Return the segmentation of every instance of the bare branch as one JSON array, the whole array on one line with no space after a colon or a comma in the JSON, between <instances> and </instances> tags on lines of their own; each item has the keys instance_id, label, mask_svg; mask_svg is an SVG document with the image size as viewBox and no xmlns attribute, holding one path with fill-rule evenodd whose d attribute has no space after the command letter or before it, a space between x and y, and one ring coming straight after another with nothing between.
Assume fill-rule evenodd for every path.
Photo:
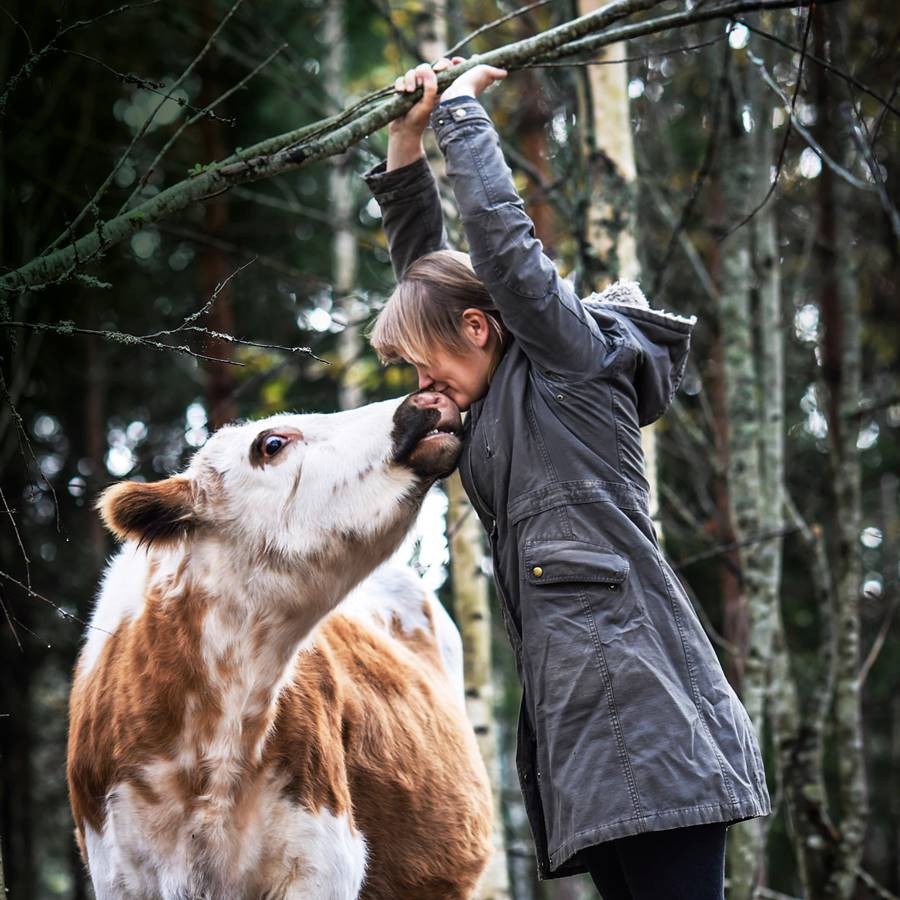
<instances>
[{"instance_id":1,"label":"bare branch","mask_svg":"<svg viewBox=\"0 0 900 900\"><path fill-rule=\"evenodd\" d=\"M155 222L234 185L268 178L343 152L406 111L417 101L419 93L396 95L348 121L349 111L261 142L243 152L203 168L197 174L160 192L129 212L104 222L68 245L45 254L0 277L0 295L17 292L69 277L113 245L151 222ZM601 9L530 38L494 50L438 74L438 89L442 90L471 67L482 62L500 66L512 65L531 60L547 60L550 54L565 55L599 47L621 39L626 34L647 34L712 18L730 16L757 9L771 9L808 4L809 0L736 0L708 9L703 7L673 16L662 16L623 28L608 27L619 20L657 5L658 0L614 0ZM589 48L580 38L599 31ZM372 102L366 98L351 109Z\"/></svg>"},{"instance_id":2,"label":"bare branch","mask_svg":"<svg viewBox=\"0 0 900 900\"><path fill-rule=\"evenodd\" d=\"M795 112L790 105L790 101L768 71L763 60L748 50L748 57L753 64L757 66L763 79L770 88L781 98L784 109L793 123L795 129L807 142L810 147L833 172L854 187L867 192L876 191L875 187L864 182L851 173L831 157L799 120Z\"/></svg>"},{"instance_id":3,"label":"bare branch","mask_svg":"<svg viewBox=\"0 0 900 900\"><path fill-rule=\"evenodd\" d=\"M890 97L886 98L876 92L851 74L837 67L830 62L806 50L805 54L806 58L854 86L882 104L882 115L889 111L900 118L900 109L893 105L893 100L900 85L900 74ZM801 49L773 34L750 24L740 17L736 17L735 21L739 22L751 32L794 52L801 53Z\"/></svg>"},{"instance_id":4,"label":"bare branch","mask_svg":"<svg viewBox=\"0 0 900 900\"><path fill-rule=\"evenodd\" d=\"M154 158L134 189L118 211L118 215L124 214L132 202L140 193L160 163L177 140L186 129L201 119L206 118L212 115L212 110L246 85L251 79L263 69L281 52L286 48L287 44L283 44L274 50L262 61L232 87L221 95L215 100L199 111L190 119L181 124ZM221 119L223 121L233 124L233 120Z\"/></svg>"},{"instance_id":5,"label":"bare branch","mask_svg":"<svg viewBox=\"0 0 900 900\"><path fill-rule=\"evenodd\" d=\"M29 57L9 80L3 93L0 97L0 121L4 117L6 105L9 98L16 89L20 81L30 76L41 61L56 49L57 42L71 32L82 29L109 17L131 10L157 4L160 0L146 0L146 2L135 4L127 4L104 12L97 16L90 19L78 20L60 28L57 32L39 51L35 52L31 48L31 42L26 33L31 53ZM16 19L4 9L9 18L24 31Z\"/></svg>"}]
</instances>

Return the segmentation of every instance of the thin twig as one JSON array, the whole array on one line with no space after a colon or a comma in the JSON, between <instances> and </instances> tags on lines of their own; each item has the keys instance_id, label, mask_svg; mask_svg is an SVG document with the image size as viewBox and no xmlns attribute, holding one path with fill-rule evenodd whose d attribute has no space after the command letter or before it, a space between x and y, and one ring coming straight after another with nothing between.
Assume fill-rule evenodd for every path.
<instances>
[{"instance_id":1,"label":"thin twig","mask_svg":"<svg viewBox=\"0 0 900 900\"><path fill-rule=\"evenodd\" d=\"M281 52L286 48L287 44L283 44L274 50L261 62L232 87L198 112L191 118L182 123L157 154L136 186L117 212L119 216L127 210L131 203L140 193L161 162L173 145L187 128L211 114L211 110L242 88L257 74L264 68ZM224 121L234 124L232 120L220 119Z\"/></svg>"},{"instance_id":2,"label":"thin twig","mask_svg":"<svg viewBox=\"0 0 900 900\"><path fill-rule=\"evenodd\" d=\"M711 171L715 156L723 103L722 100L725 90L731 58L730 48L726 47L714 97L709 137L701 164L693 181L691 193L671 234L662 260L654 276L651 296L658 296L664 283L666 272L674 254L675 246L682 232L686 228L692 212L702 189Z\"/></svg>"},{"instance_id":3,"label":"thin twig","mask_svg":"<svg viewBox=\"0 0 900 900\"><path fill-rule=\"evenodd\" d=\"M0 370L0 398L10 411L11 418L14 424L19 441L20 450L27 471L29 457L37 472L51 494L53 499L55 514L55 521L57 534L60 530L60 522L59 503L54 487L44 473L37 460L21 416L15 406L9 391L1 367ZM0 326L6 321L0 320Z\"/></svg>"},{"instance_id":4,"label":"thin twig","mask_svg":"<svg viewBox=\"0 0 900 900\"><path fill-rule=\"evenodd\" d=\"M821 66L835 75L853 85L883 105L883 111L889 111L900 118L900 109L893 105L893 99L896 94L896 86L890 98L885 98L849 73L838 68L828 61L808 51L805 54L807 59ZM736 16L735 21L747 28L751 32L756 34L795 52L800 53L801 49L771 33L750 24L741 18Z\"/></svg>"},{"instance_id":5,"label":"thin twig","mask_svg":"<svg viewBox=\"0 0 900 900\"><path fill-rule=\"evenodd\" d=\"M444 53L447 58L451 57L467 44L480 35L501 25L513 19L523 15L537 8L543 7L554 0L535 0L535 1L481 26L467 36L463 38L451 47Z\"/></svg>"},{"instance_id":6,"label":"thin twig","mask_svg":"<svg viewBox=\"0 0 900 900\"><path fill-rule=\"evenodd\" d=\"M876 190L874 186L868 184L855 176L830 156L799 120L794 112L790 107L790 101L766 68L764 61L748 50L748 58L758 68L763 79L770 88L780 97L785 111L789 116L796 130L806 141L823 163L829 166L833 172L854 187L867 192L871 192Z\"/></svg>"},{"instance_id":7,"label":"thin twig","mask_svg":"<svg viewBox=\"0 0 900 900\"><path fill-rule=\"evenodd\" d=\"M205 57L215 42L219 34L240 6L243 0L235 0L234 4L213 32L204 46L192 60L156 106L147 117L109 174L88 202L64 231L44 252L44 254L51 252L74 235L74 230L90 210L98 210L99 202L105 194L117 173L129 158L134 148L143 137L155 119L159 111L168 100L172 99L172 95ZM98 224L100 238L103 242L102 224Z\"/></svg>"},{"instance_id":8,"label":"thin twig","mask_svg":"<svg viewBox=\"0 0 900 900\"><path fill-rule=\"evenodd\" d=\"M508 66L509 71L514 71L533 68L554 67L564 68L572 66L613 65L645 61L651 58L671 56L677 53L688 52L704 48L718 43L727 38L728 34L724 33L711 39L690 45L685 45L668 49L654 50L645 54L614 59L591 58L593 59L526 63Z\"/></svg>"},{"instance_id":9,"label":"thin twig","mask_svg":"<svg viewBox=\"0 0 900 900\"><path fill-rule=\"evenodd\" d=\"M0 487L0 499L11 525L25 565L26 578L26 582L29 588L31 585L31 581L30 560L17 525L13 512L9 506L6 497Z\"/></svg>"},{"instance_id":10,"label":"thin twig","mask_svg":"<svg viewBox=\"0 0 900 900\"><path fill-rule=\"evenodd\" d=\"M369 0L370 3L386 22L396 43L410 56L417 61L423 61L418 49L402 29L397 26L392 17L389 5L383 5L381 0Z\"/></svg>"},{"instance_id":11,"label":"thin twig","mask_svg":"<svg viewBox=\"0 0 900 900\"><path fill-rule=\"evenodd\" d=\"M99 59L84 52L57 47L56 52L65 55L75 56L84 59L101 67L113 75L124 84L130 84L147 91L161 96L192 112L204 114L209 118L231 126L237 123L235 119L222 118L210 112L203 111L192 105L182 98L169 96L164 90L165 86L164 82L152 81L132 73L124 72L115 69Z\"/></svg>"},{"instance_id":12,"label":"thin twig","mask_svg":"<svg viewBox=\"0 0 900 900\"><path fill-rule=\"evenodd\" d=\"M799 526L788 526L771 531L762 533L740 541L735 541L720 545L709 550L686 557L673 564L673 568L678 569L684 568L697 562L732 552L733 550L776 539L783 538L802 530Z\"/></svg>"},{"instance_id":13,"label":"thin twig","mask_svg":"<svg viewBox=\"0 0 900 900\"><path fill-rule=\"evenodd\" d=\"M126 4L104 12L90 19L78 20L60 28L54 36L37 52L32 51L29 57L9 80L3 93L0 97L0 121L4 117L6 104L22 79L30 75L41 60L56 49L56 43L70 32L84 28L104 19L127 11L157 4L160 0L146 0L146 2L134 4ZM17 24L19 23L7 12L8 16ZM31 50L31 43L29 38L29 47Z\"/></svg>"},{"instance_id":14,"label":"thin twig","mask_svg":"<svg viewBox=\"0 0 900 900\"><path fill-rule=\"evenodd\" d=\"M43 601L51 606L65 619L74 621L93 630L97 630L109 635L112 633L98 626L86 622L74 614L69 612L61 607L45 596L35 591L15 578L7 572L0 570L0 577L8 581L22 589L28 595Z\"/></svg>"},{"instance_id":15,"label":"thin twig","mask_svg":"<svg viewBox=\"0 0 900 900\"><path fill-rule=\"evenodd\" d=\"M893 595L877 635L861 667L858 675L859 685L861 689L870 671L882 649L888 634L895 614L900 601L900 591L894 585Z\"/></svg>"}]
</instances>

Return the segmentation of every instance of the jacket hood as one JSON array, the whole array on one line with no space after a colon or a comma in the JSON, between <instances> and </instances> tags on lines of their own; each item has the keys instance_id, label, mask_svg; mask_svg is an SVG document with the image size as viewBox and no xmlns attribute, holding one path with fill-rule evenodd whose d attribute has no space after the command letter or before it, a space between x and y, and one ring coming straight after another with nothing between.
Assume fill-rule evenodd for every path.
<instances>
[{"instance_id":1,"label":"jacket hood","mask_svg":"<svg viewBox=\"0 0 900 900\"><path fill-rule=\"evenodd\" d=\"M601 331L614 345L625 344L636 352L636 362L632 377L637 396L637 411L640 425L645 426L657 420L669 406L683 377L689 353L691 332L697 320L696 316L685 317L677 314L652 308L636 282L620 281L613 284L600 293L593 293L582 302L584 306L595 320Z\"/></svg>"}]
</instances>

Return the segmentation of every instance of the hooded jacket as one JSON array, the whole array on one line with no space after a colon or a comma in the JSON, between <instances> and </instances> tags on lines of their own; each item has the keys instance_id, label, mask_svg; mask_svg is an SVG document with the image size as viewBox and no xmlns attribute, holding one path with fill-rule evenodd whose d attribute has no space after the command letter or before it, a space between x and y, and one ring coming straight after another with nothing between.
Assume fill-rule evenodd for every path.
<instances>
[{"instance_id":1,"label":"hooded jacket","mask_svg":"<svg viewBox=\"0 0 900 900\"><path fill-rule=\"evenodd\" d=\"M494 299L510 338L485 396L471 406L465 422L460 472L464 487L489 536L497 597L523 686L517 737L517 770L536 847L539 876L549 878L585 871L578 851L598 843L643 832L718 822L732 823L771 812L763 764L750 718L729 684L686 593L662 553L650 515L640 430L667 409L684 373L694 319L652 309L635 284L620 283L582 300L546 257L516 191L491 120L475 98L457 97L438 105L431 120L457 202L474 269ZM396 277L422 254L446 246L438 191L425 159L387 173L382 163L364 176L380 205Z\"/></svg>"}]
</instances>

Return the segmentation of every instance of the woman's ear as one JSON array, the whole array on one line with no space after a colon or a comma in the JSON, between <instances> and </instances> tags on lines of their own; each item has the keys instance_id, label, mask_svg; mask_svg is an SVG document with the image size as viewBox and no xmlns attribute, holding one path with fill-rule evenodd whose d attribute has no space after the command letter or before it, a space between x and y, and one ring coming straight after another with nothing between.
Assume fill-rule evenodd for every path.
<instances>
[{"instance_id":1,"label":"woman's ear","mask_svg":"<svg viewBox=\"0 0 900 900\"><path fill-rule=\"evenodd\" d=\"M474 344L477 349L487 349L491 334L490 323L485 313L477 308L468 308L463 311L461 319L463 333L470 342Z\"/></svg>"},{"instance_id":2,"label":"woman's ear","mask_svg":"<svg viewBox=\"0 0 900 900\"><path fill-rule=\"evenodd\" d=\"M96 504L107 528L120 540L134 539L140 543L169 542L179 539L187 534L196 523L190 479L182 476L174 476L154 483L121 482L106 489Z\"/></svg>"}]
</instances>

